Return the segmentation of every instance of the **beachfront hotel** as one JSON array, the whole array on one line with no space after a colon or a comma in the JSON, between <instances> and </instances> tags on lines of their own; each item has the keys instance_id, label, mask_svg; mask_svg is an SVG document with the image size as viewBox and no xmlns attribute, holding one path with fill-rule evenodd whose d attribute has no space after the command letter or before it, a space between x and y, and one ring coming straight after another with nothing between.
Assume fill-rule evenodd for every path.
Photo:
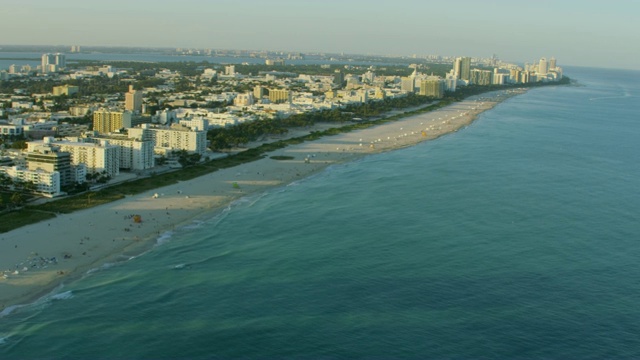
<instances>
[{"instance_id":1,"label":"beachfront hotel","mask_svg":"<svg viewBox=\"0 0 640 360\"><path fill-rule=\"evenodd\" d=\"M60 174L59 178L61 186L71 185L76 179L72 176L71 153L60 151L49 143L44 143L42 144L32 144L29 149L26 155L26 158L28 169L34 171L39 170L46 171L51 173L56 172Z\"/></svg>"},{"instance_id":2,"label":"beachfront hotel","mask_svg":"<svg viewBox=\"0 0 640 360\"><path fill-rule=\"evenodd\" d=\"M119 174L119 152L117 146L108 144L93 143L81 138L73 138L77 141L61 140L56 140L50 137L45 137L43 140L27 142L27 152L35 152L38 147L47 146L51 146L56 148L60 151L69 153L71 158L71 165L76 166L83 164L86 168L86 172L91 174L104 173L108 176L113 178Z\"/></svg>"},{"instance_id":3,"label":"beachfront hotel","mask_svg":"<svg viewBox=\"0 0 640 360\"><path fill-rule=\"evenodd\" d=\"M425 96L430 96L436 98L443 98L445 91L445 81L441 79L436 78L434 79L425 79L420 82L420 90L419 94Z\"/></svg>"},{"instance_id":4,"label":"beachfront hotel","mask_svg":"<svg viewBox=\"0 0 640 360\"><path fill-rule=\"evenodd\" d=\"M47 197L53 197L61 195L60 173L57 171L51 172L40 169L32 170L19 166L14 166L10 167L0 167L0 173L3 173L10 177L15 182L23 182L21 183L31 182L36 186L35 191Z\"/></svg>"},{"instance_id":5,"label":"beachfront hotel","mask_svg":"<svg viewBox=\"0 0 640 360\"><path fill-rule=\"evenodd\" d=\"M169 128L160 128L152 127L147 124L143 124L139 127L128 129L129 136L139 138L146 136L150 136L153 140L155 153L161 155L169 155L172 151L176 151L184 150L191 153L205 154L207 142L206 135L206 131L202 130L195 130L180 124L174 124Z\"/></svg>"},{"instance_id":6,"label":"beachfront hotel","mask_svg":"<svg viewBox=\"0 0 640 360\"><path fill-rule=\"evenodd\" d=\"M123 134L110 134L108 135L97 135L89 137L90 141L99 143L105 146L110 145L116 146L118 151L119 168L127 170L145 170L155 167L154 152L154 144L152 139L146 139L142 137L133 137Z\"/></svg>"}]
</instances>

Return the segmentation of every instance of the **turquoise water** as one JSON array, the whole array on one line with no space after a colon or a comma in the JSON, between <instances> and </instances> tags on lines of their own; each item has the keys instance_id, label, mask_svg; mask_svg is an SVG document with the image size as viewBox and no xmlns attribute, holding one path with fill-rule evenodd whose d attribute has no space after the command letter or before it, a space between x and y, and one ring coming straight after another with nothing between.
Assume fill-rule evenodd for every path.
<instances>
[{"instance_id":1,"label":"turquoise water","mask_svg":"<svg viewBox=\"0 0 640 360\"><path fill-rule=\"evenodd\" d=\"M536 89L504 102L461 131L430 142L336 166L303 181L239 201L221 214L213 214L168 236L150 252L126 262L98 269L83 279L62 288L54 295L0 318L0 359L45 358L482 358L640 358L640 224L640 124L640 72L571 68L567 73L583 85Z\"/></svg>"}]
</instances>

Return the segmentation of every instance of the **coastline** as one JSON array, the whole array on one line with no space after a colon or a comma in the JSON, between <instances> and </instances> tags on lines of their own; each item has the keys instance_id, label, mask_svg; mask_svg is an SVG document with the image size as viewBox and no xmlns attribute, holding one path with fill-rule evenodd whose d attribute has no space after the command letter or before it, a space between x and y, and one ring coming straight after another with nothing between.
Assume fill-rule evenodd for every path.
<instances>
[{"instance_id":1,"label":"coastline","mask_svg":"<svg viewBox=\"0 0 640 360\"><path fill-rule=\"evenodd\" d=\"M288 184L316 173L331 165L347 162L371 154L394 150L437 138L465 127L472 123L479 114L492 108L509 97L520 94L527 90L502 90L471 97L438 109L369 128L327 137L276 150L263 159L221 170L190 180L127 197L121 200L69 214L61 215L53 219L14 230L0 235L0 317L9 314L16 305L33 302L64 284L84 276L88 271L108 263L124 261L153 247L164 234L187 224L204 215L221 211L239 198ZM290 160L273 160L271 156L294 157ZM135 215L141 216L141 222L135 222Z\"/></svg>"}]
</instances>

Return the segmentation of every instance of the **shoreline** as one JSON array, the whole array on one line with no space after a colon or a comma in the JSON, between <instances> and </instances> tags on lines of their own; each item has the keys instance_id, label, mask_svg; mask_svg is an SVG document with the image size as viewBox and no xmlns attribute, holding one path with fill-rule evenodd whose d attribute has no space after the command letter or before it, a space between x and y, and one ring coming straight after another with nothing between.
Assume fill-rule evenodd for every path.
<instances>
[{"instance_id":1,"label":"shoreline","mask_svg":"<svg viewBox=\"0 0 640 360\"><path fill-rule=\"evenodd\" d=\"M334 164L344 163L369 155L408 147L457 131L469 125L481 114L510 97L524 93L528 89L510 89L476 95L435 110L408 116L401 119L364 129L321 138L317 140L289 146L269 153L262 159L213 172L197 178L130 196L120 200L69 214L59 215L55 218L0 234L0 318L9 314L15 309L48 296L64 285L86 276L93 269L97 269L108 263L126 261L151 249L169 232L191 223L201 217L222 211L235 201L243 197L286 185L317 173ZM274 160L272 156L293 157L289 160Z\"/></svg>"}]
</instances>

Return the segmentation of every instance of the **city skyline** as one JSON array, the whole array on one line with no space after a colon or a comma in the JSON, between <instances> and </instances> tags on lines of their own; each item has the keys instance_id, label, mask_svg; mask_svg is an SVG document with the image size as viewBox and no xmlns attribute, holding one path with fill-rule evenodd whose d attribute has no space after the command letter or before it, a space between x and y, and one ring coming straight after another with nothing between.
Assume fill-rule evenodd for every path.
<instances>
[{"instance_id":1,"label":"city skyline","mask_svg":"<svg viewBox=\"0 0 640 360\"><path fill-rule=\"evenodd\" d=\"M613 5L589 0L578 3L543 1L514 5L503 0L494 0L481 6L469 0L459 0L455 7L442 3L431 3L408 0L376 3L359 0L344 2L329 0L321 3L286 0L275 0L268 3L246 0L242 5L226 0L213 3L200 0L185 0L179 3L161 4L144 0L133 2L115 0L107 6L91 1L64 0L54 3L37 0L9 0L7 6L15 16L9 16L0 25L0 32L11 35L3 40L4 45L61 45L243 49L409 56L441 55L456 56L490 57L495 53L504 61L525 62L537 61L541 55L561 59L563 64L570 65L634 69L640 69L635 59L640 58L640 50L620 44L633 43L635 31L631 15L640 12L640 4L624 0Z\"/></svg>"}]
</instances>

